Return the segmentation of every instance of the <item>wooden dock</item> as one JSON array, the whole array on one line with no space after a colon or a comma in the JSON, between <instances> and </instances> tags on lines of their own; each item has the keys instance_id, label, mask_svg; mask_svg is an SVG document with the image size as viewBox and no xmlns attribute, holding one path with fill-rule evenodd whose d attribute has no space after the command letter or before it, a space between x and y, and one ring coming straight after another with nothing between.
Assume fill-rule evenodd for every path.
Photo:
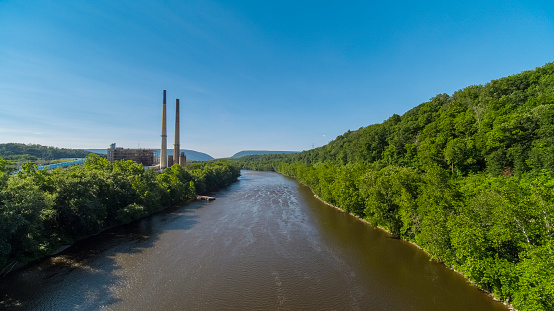
<instances>
[{"instance_id":1,"label":"wooden dock","mask_svg":"<svg viewBox=\"0 0 554 311\"><path fill-rule=\"evenodd\" d=\"M216 199L215 197L203 196L197 196L197 198L196 196L197 200L201 200L212 201Z\"/></svg>"}]
</instances>

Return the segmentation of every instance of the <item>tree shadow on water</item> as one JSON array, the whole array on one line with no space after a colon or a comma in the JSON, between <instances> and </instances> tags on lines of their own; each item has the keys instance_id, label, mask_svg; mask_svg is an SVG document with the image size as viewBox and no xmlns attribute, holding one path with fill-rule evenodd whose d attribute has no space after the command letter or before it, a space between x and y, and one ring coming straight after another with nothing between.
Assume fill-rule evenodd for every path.
<instances>
[{"instance_id":1,"label":"tree shadow on water","mask_svg":"<svg viewBox=\"0 0 554 311\"><path fill-rule=\"evenodd\" d=\"M188 230L198 223L195 210L204 206L192 203L185 206L170 207L156 214L125 225L115 227L77 242L60 254L38 261L26 267L15 271L0 279L0 310L96 310L106 308L121 301L117 294L118 289L123 288L129 284L117 259L121 254L139 254L152 247L159 241L162 234L169 230Z\"/></svg>"}]
</instances>

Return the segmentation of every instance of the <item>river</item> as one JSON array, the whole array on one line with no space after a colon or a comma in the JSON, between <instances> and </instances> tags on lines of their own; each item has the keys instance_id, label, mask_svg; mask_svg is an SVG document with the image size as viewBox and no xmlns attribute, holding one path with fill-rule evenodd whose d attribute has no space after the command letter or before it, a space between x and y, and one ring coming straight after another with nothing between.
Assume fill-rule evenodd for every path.
<instances>
[{"instance_id":1,"label":"river","mask_svg":"<svg viewBox=\"0 0 554 311\"><path fill-rule=\"evenodd\" d=\"M62 253L15 272L0 280L0 309L13 310L463 310L509 310L470 284L461 276L438 263L429 261L429 256L409 243L392 238L386 233L317 200L308 188L276 173L243 171L238 182L217 194L214 202L197 201L168 209L158 214L80 241Z\"/></svg>"}]
</instances>

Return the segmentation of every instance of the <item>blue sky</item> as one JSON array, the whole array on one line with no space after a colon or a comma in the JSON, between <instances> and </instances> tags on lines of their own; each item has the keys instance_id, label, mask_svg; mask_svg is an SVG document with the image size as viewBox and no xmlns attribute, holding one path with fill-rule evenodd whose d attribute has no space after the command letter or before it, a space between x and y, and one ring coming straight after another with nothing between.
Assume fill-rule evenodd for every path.
<instances>
[{"instance_id":1,"label":"blue sky","mask_svg":"<svg viewBox=\"0 0 554 311\"><path fill-rule=\"evenodd\" d=\"M181 101L181 147L225 158L241 150L304 150L323 145L346 131L381 122L395 113L400 114L440 93L452 93L465 87L538 67L554 60L554 1L280 1L46 1L0 0L0 142L34 143L72 148L107 148L112 141L126 148L160 148L162 90L166 88L168 99L168 146L172 146L175 98Z\"/></svg>"}]
</instances>

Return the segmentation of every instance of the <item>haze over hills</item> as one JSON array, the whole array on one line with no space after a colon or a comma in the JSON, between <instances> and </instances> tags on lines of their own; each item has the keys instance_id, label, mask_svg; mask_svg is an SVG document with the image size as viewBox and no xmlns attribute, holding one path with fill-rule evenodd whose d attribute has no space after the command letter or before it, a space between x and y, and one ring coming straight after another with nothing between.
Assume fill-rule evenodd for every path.
<instances>
[{"instance_id":1,"label":"haze over hills","mask_svg":"<svg viewBox=\"0 0 554 311\"><path fill-rule=\"evenodd\" d=\"M181 152L185 152L186 158L187 156L187 161L206 161L213 160L215 159L211 156L205 153L192 150L182 149L181 148ZM107 154L107 149L85 149L88 151L103 154ZM173 155L173 149L168 149L167 151L167 155ZM160 153L160 149L154 149L146 148L144 149L154 150L158 152L158 154Z\"/></svg>"},{"instance_id":2,"label":"haze over hills","mask_svg":"<svg viewBox=\"0 0 554 311\"><path fill-rule=\"evenodd\" d=\"M257 155L276 154L287 154L298 153L298 151L274 151L256 150L244 150L236 153L232 156L229 158L235 158L233 159L239 158L250 155Z\"/></svg>"}]
</instances>

